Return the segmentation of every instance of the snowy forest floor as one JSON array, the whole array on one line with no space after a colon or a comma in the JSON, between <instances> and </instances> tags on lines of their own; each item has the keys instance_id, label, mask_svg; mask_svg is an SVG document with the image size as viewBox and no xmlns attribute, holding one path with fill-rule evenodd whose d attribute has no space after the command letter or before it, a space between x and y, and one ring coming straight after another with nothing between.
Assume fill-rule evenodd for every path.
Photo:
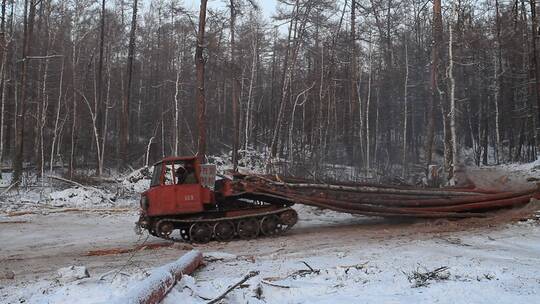
<instances>
[{"instance_id":1,"label":"snowy forest floor","mask_svg":"<svg viewBox=\"0 0 540 304\"><path fill-rule=\"evenodd\" d=\"M540 223L537 202L524 209L500 212L486 219L415 221L390 220L335 213L297 205L300 222L284 236L226 243L213 242L205 245L174 244L152 237L138 236L132 231L137 217L138 198L125 194L117 196L113 207L128 207L118 212L103 211L95 212L86 211L53 213L54 208L110 208L111 201L100 204L93 201L95 195L80 193L81 189L71 187L37 195L35 191L22 192L2 199L0 213L0 303L111 303L131 285L133 280L140 280L153 268L174 260L194 247L204 252L207 264L191 276L185 276L166 297L164 303L206 303L251 271L261 272L227 296L224 303L410 303L418 302L441 303L485 303L540 302ZM517 166L491 167L469 171L469 178L481 187L515 189L534 185L526 179L540 176L538 162ZM87 266L90 277L73 281L59 276L58 269L73 265ZM449 267L426 281L415 280L414 276L441 267ZM89 200L82 205L80 198L86 195ZM53 197L42 204L40 197ZM139 190L134 186L133 193Z\"/></svg>"}]
</instances>

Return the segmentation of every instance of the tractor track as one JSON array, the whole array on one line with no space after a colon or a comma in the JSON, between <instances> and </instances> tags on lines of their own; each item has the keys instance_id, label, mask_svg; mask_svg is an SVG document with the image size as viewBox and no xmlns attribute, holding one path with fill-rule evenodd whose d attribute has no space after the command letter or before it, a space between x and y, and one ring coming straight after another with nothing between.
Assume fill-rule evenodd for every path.
<instances>
[{"instance_id":1,"label":"tractor track","mask_svg":"<svg viewBox=\"0 0 540 304\"><path fill-rule=\"evenodd\" d=\"M202 243L207 243L210 241L218 241L227 242L237 237L241 239L253 239L258 237L262 234L264 236L271 236L283 234L295 225L298 220L298 215L296 211L290 207L286 207L275 210L259 213L221 218L201 219L182 219L164 218L157 221L153 224L153 229L149 232L153 235L165 239L177 242ZM179 230L181 238L176 238L171 236L175 230Z\"/></svg>"}]
</instances>

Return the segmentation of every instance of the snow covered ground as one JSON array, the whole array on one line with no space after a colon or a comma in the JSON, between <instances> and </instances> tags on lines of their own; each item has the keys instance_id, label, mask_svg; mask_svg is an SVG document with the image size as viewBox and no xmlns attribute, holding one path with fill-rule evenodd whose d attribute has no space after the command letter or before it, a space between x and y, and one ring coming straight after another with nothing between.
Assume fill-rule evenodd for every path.
<instances>
[{"instance_id":1,"label":"snow covered ground","mask_svg":"<svg viewBox=\"0 0 540 304\"><path fill-rule=\"evenodd\" d=\"M169 294L164 303L174 304L183 301L194 303L206 303L206 299L216 297L232 283L238 281L242 275L252 270L260 271L260 275L248 281L249 286L234 291L228 298L229 303L449 303L538 303L540 299L540 246L539 227L531 222L506 227L496 232L483 231L478 233L438 234L419 240L414 236L393 238L388 240L372 240L360 243L352 241L349 245L315 247L311 250L298 252L290 251L281 253L277 251L248 262L230 258L210 264L193 277L185 279ZM447 271L436 279L425 281L426 286L417 287L418 283L409 279L415 271L422 272L431 271L443 266L449 267Z\"/></svg>"},{"instance_id":2,"label":"snow covered ground","mask_svg":"<svg viewBox=\"0 0 540 304\"><path fill-rule=\"evenodd\" d=\"M349 303L353 302L382 303L436 302L443 303L489 303L540 302L540 222L535 218L524 221L498 223L501 218L479 222L470 220L454 221L406 222L390 221L332 213L322 215L319 210L302 206L299 210L302 219L296 227L281 237L225 243L215 242L195 247L205 253L207 264L191 277L185 277L170 293L163 303L206 303L251 271L261 272L229 295L224 303ZM32 215L21 217L28 223L2 224L1 274L14 272L14 280L1 279L0 287L0 303L110 303L136 281L143 279L153 268L174 260L192 248L188 244L177 244L156 249L89 257L89 251L100 249L129 248L144 242L129 230L137 214L128 213L111 215ZM91 277L66 283L58 276L58 269L72 265L86 266ZM435 279L426 281L427 286L415 287L417 282L408 280L415 272L431 271L444 266L449 267ZM146 244L163 243L157 239L149 238Z\"/></svg>"},{"instance_id":3,"label":"snow covered ground","mask_svg":"<svg viewBox=\"0 0 540 304\"><path fill-rule=\"evenodd\" d=\"M525 211L504 212L487 219L416 221L387 220L329 212L297 205L301 221L284 236L226 243L215 242L194 246L205 254L207 265L178 283L165 299L164 303L204 303L218 295L251 271L260 272L226 297L223 303L491 303L540 303L540 222L534 204ZM193 247L187 244L170 244L154 237L136 236L132 229L137 218L135 193L146 187L146 180L133 177L124 179L121 186L93 186L85 188L70 186L45 192L36 190L14 194L2 199L0 213L0 303L111 303L136 281L143 279L156 267L175 260ZM540 176L538 163L469 171L471 178L486 186L502 188L530 187L532 183L526 181ZM130 207L126 212L93 212L53 213L49 210L74 206L84 208ZM90 277L84 278L66 278L66 266L85 266ZM418 281L412 277L446 266L431 279ZM9 212L26 210L41 212L9 217Z\"/></svg>"}]
</instances>

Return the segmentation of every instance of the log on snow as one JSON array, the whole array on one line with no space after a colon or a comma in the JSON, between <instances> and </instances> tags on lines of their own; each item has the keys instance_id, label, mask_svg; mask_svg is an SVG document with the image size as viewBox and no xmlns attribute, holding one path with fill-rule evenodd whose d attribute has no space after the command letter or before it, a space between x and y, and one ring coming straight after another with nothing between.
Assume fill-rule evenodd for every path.
<instances>
[{"instance_id":1,"label":"log on snow","mask_svg":"<svg viewBox=\"0 0 540 304\"><path fill-rule=\"evenodd\" d=\"M117 299L116 303L129 304L155 304L160 303L175 284L181 279L183 274L190 274L196 270L203 262L203 257L201 252L197 250L192 250L176 261L154 269L149 277L137 283L121 298Z\"/></svg>"}]
</instances>

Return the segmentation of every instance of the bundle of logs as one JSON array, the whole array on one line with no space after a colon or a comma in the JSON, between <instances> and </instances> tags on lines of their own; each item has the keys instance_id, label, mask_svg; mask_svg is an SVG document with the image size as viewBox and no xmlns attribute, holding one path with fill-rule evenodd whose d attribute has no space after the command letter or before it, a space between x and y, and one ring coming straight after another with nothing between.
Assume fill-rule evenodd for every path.
<instances>
[{"instance_id":1,"label":"bundle of logs","mask_svg":"<svg viewBox=\"0 0 540 304\"><path fill-rule=\"evenodd\" d=\"M364 183L334 183L330 184L295 178L282 178L277 176L245 175L236 180L236 189L267 196L274 196L294 203L308 205L341 212L371 216L394 217L441 218L484 217L486 212L504 208L509 208L526 205L533 198L540 198L540 188L537 186L529 190L516 192L508 191L485 190L474 188L422 188Z\"/></svg>"}]
</instances>

